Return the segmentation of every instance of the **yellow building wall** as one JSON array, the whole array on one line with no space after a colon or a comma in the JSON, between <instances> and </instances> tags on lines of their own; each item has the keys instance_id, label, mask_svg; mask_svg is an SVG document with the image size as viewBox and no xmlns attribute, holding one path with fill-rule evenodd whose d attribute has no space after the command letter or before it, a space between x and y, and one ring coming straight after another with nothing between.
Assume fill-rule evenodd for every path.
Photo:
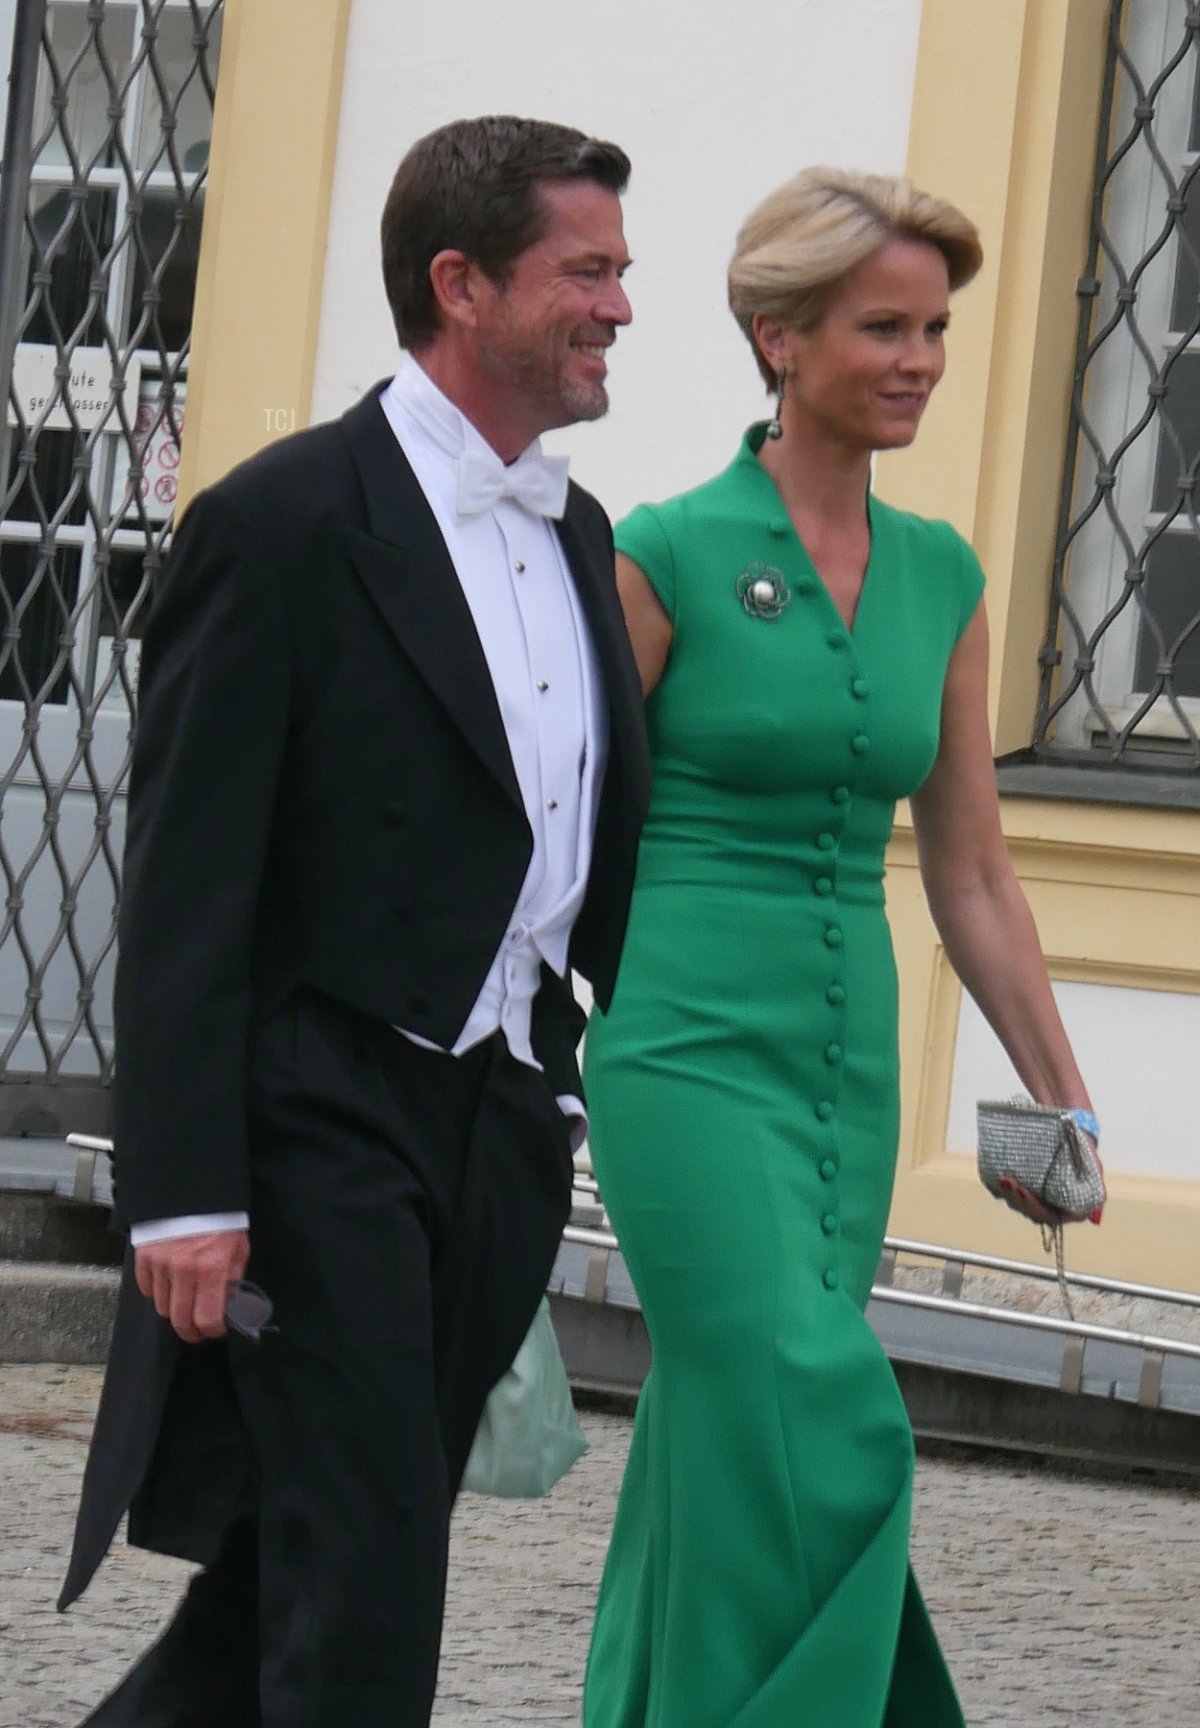
<instances>
[{"instance_id":1,"label":"yellow building wall","mask_svg":"<svg viewBox=\"0 0 1200 1728\"><path fill-rule=\"evenodd\" d=\"M1029 743L1036 695L1038 648L1045 624L1073 369L1077 308L1075 287L1085 261L1096 136L1107 39L1108 0L1007 0L999 7L924 0L908 169L914 181L960 204L981 227L988 260L978 280L955 302L947 372L913 448L880 458L879 493L901 507L950 520L973 542L988 574L987 603L993 655L989 699L998 754ZM1005 832L1055 979L1200 993L1200 818L1190 813L1005 797L1001 804ZM1027 1259L1038 1254L1032 1227L986 1196L975 1175L973 1147L946 1145L960 994L924 905L909 816L901 810L889 858L889 904L900 969L904 1126L891 1229L896 1234ZM1068 1232L1068 1261L1075 1269L1200 1290L1200 1145L1194 1183L1112 1173L1105 1224Z\"/></svg>"},{"instance_id":2,"label":"yellow building wall","mask_svg":"<svg viewBox=\"0 0 1200 1728\"><path fill-rule=\"evenodd\" d=\"M306 423L314 365L350 0L226 0L189 366L187 416L180 464L180 505L257 449Z\"/></svg>"}]
</instances>

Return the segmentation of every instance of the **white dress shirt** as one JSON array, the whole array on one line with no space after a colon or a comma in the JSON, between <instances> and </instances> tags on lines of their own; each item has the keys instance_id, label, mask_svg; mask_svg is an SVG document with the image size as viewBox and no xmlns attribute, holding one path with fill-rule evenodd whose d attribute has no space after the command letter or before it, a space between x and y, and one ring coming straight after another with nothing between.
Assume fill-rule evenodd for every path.
<instances>
[{"instance_id":1,"label":"white dress shirt","mask_svg":"<svg viewBox=\"0 0 1200 1728\"><path fill-rule=\"evenodd\" d=\"M472 614L493 683L533 841L531 861L506 931L479 995L450 1053L459 1055L500 1030L516 1059L540 1068L531 1046L531 1013L542 961L565 977L570 934L586 892L607 743L607 713L593 646L557 534L547 516L534 513L513 497L499 496L484 509L460 510L460 458L503 483L505 465L469 422L411 358L381 394L380 405L434 513ZM245 1213L170 1218L136 1225L130 1233L133 1246L171 1237L249 1226ZM562 1096L557 1100L572 1122L572 1145L579 1146L587 1130L582 1101ZM541 459L537 441L519 460ZM429 1048L428 1041L401 1027L403 1035Z\"/></svg>"}]
</instances>

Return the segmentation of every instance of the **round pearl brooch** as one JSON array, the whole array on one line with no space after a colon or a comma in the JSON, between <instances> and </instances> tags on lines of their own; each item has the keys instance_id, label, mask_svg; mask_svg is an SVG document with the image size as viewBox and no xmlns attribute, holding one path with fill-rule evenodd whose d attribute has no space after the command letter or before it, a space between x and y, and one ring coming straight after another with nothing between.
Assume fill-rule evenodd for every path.
<instances>
[{"instance_id":1,"label":"round pearl brooch","mask_svg":"<svg viewBox=\"0 0 1200 1728\"><path fill-rule=\"evenodd\" d=\"M777 619L791 599L791 592L782 572L774 567L756 563L749 566L740 573L735 582L735 592L745 612L751 617L771 621Z\"/></svg>"}]
</instances>

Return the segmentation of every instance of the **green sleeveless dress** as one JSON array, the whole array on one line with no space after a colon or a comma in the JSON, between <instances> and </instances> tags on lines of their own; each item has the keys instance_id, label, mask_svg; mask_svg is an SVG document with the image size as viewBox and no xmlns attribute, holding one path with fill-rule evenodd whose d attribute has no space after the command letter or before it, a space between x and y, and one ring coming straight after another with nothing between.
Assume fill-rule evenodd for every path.
<instances>
[{"instance_id":1,"label":"green sleeveless dress","mask_svg":"<svg viewBox=\"0 0 1200 1728\"><path fill-rule=\"evenodd\" d=\"M888 1216L898 1134L897 990L883 891L883 857L897 799L920 787L936 756L946 664L983 591L981 568L954 530L869 501L871 554L853 629L847 631L756 455L765 430L755 426L731 466L710 483L662 505L640 507L617 529L616 544L646 572L674 624L673 652L647 708L655 776L624 956L611 1009L588 1027L585 1073L596 1174L644 1311L653 1347L600 1595L585 1687L585 1728L962 1728L963 1716L907 1562L914 1444L893 1373L863 1316Z\"/></svg>"}]
</instances>

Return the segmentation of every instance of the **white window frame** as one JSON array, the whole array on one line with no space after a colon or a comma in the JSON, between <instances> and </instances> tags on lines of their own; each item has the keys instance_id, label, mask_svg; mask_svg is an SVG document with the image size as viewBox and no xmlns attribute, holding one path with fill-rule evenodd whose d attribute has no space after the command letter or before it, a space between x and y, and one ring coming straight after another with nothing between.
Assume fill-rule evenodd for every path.
<instances>
[{"instance_id":1,"label":"white window frame","mask_svg":"<svg viewBox=\"0 0 1200 1728\"><path fill-rule=\"evenodd\" d=\"M3 152L3 143L7 118L7 109L10 86L11 59L14 42L17 0L0 0L0 67L3 77L0 87L0 157Z\"/></svg>"}]
</instances>

